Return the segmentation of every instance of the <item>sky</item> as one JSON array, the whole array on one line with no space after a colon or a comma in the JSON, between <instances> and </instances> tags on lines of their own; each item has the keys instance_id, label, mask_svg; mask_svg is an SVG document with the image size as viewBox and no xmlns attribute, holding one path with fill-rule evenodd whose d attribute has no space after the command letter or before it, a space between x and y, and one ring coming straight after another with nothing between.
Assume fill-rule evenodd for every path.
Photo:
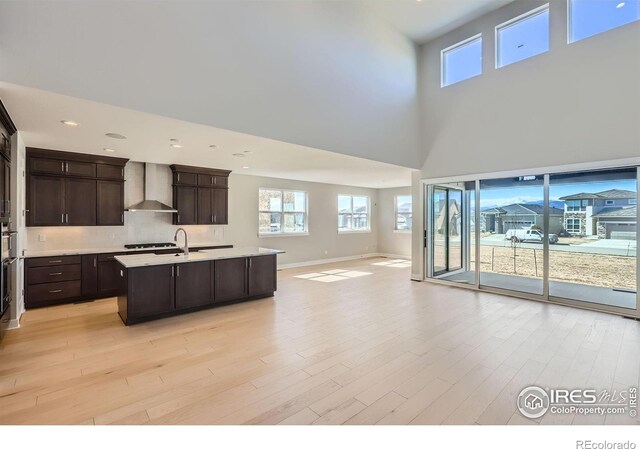
<instances>
[{"instance_id":1,"label":"sky","mask_svg":"<svg viewBox=\"0 0 640 449\"><path fill-rule=\"evenodd\" d=\"M571 13L571 43L626 24L640 19L640 0L569 0ZM500 30L500 45L499 62L501 67L530 57L544 52L549 51L549 12L544 12L530 17L526 20L505 27ZM453 50L445 52L443 60L445 66L443 84L445 86L482 74L482 39L478 39Z\"/></svg>"}]
</instances>

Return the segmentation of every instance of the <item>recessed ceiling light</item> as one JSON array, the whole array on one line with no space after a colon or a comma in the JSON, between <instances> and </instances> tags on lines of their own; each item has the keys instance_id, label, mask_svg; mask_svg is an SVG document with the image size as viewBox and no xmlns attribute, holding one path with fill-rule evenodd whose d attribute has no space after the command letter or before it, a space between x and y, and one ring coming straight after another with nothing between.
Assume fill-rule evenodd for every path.
<instances>
[{"instance_id":1,"label":"recessed ceiling light","mask_svg":"<svg viewBox=\"0 0 640 449\"><path fill-rule=\"evenodd\" d=\"M122 140L127 139L127 137L123 135L116 133L106 133L105 135L108 137Z\"/></svg>"},{"instance_id":2,"label":"recessed ceiling light","mask_svg":"<svg viewBox=\"0 0 640 449\"><path fill-rule=\"evenodd\" d=\"M75 127L79 126L79 123L75 122L76 121L66 120L62 120L61 123L68 126Z\"/></svg>"},{"instance_id":3,"label":"recessed ceiling light","mask_svg":"<svg viewBox=\"0 0 640 449\"><path fill-rule=\"evenodd\" d=\"M247 166L242 166L243 169L248 169L251 167Z\"/></svg>"},{"instance_id":4,"label":"recessed ceiling light","mask_svg":"<svg viewBox=\"0 0 640 449\"><path fill-rule=\"evenodd\" d=\"M236 157L245 157L245 154L241 153L233 153L232 155Z\"/></svg>"},{"instance_id":5,"label":"recessed ceiling light","mask_svg":"<svg viewBox=\"0 0 640 449\"><path fill-rule=\"evenodd\" d=\"M213 149L219 148L218 147L218 146L214 144L208 146Z\"/></svg>"},{"instance_id":6,"label":"recessed ceiling light","mask_svg":"<svg viewBox=\"0 0 640 449\"><path fill-rule=\"evenodd\" d=\"M182 148L183 146L179 144L176 143L169 145L173 148Z\"/></svg>"},{"instance_id":7,"label":"recessed ceiling light","mask_svg":"<svg viewBox=\"0 0 640 449\"><path fill-rule=\"evenodd\" d=\"M115 152L115 150L110 148L104 148L104 151L107 152L111 153Z\"/></svg>"},{"instance_id":8,"label":"recessed ceiling light","mask_svg":"<svg viewBox=\"0 0 640 449\"><path fill-rule=\"evenodd\" d=\"M625 6L626 4L625 2L621 2L617 4L616 7L618 9L619 9Z\"/></svg>"}]
</instances>

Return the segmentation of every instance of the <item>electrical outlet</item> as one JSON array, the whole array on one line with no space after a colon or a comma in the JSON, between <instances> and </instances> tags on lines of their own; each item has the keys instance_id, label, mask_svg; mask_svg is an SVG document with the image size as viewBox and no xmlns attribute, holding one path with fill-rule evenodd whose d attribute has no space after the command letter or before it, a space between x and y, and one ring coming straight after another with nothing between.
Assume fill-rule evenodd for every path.
<instances>
[{"instance_id":1,"label":"electrical outlet","mask_svg":"<svg viewBox=\"0 0 640 449\"><path fill-rule=\"evenodd\" d=\"M115 237L115 233L111 233L110 237L111 237L112 240L115 240L116 236Z\"/></svg>"},{"instance_id":2,"label":"electrical outlet","mask_svg":"<svg viewBox=\"0 0 640 449\"><path fill-rule=\"evenodd\" d=\"M328 252L326 249L324 252L324 255L327 255L328 253Z\"/></svg>"},{"instance_id":3,"label":"electrical outlet","mask_svg":"<svg viewBox=\"0 0 640 449\"><path fill-rule=\"evenodd\" d=\"M42 234L38 234L38 238L39 242L45 242L46 240L46 235Z\"/></svg>"}]
</instances>

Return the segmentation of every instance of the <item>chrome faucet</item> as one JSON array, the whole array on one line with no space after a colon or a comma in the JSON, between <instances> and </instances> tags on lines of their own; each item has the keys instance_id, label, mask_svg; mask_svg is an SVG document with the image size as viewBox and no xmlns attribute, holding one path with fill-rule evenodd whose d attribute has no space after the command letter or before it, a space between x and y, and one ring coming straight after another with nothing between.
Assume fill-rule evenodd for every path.
<instances>
[{"instance_id":1,"label":"chrome faucet","mask_svg":"<svg viewBox=\"0 0 640 449\"><path fill-rule=\"evenodd\" d=\"M176 230L176 232L174 236L174 241L176 241L177 243L178 238L178 234L181 230L184 234L184 246L181 248L185 256L188 256L189 252L188 243L188 239L186 230L181 227Z\"/></svg>"}]
</instances>

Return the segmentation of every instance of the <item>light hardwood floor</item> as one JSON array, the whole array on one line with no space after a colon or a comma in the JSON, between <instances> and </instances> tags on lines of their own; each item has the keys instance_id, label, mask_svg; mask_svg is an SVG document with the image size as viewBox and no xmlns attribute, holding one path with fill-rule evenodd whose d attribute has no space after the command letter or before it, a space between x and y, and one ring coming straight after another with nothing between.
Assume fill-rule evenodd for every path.
<instances>
[{"instance_id":1,"label":"light hardwood floor","mask_svg":"<svg viewBox=\"0 0 640 449\"><path fill-rule=\"evenodd\" d=\"M640 374L640 323L617 316L411 281L408 268L372 265L384 259L366 259L357 261L279 271L279 290L274 297L128 327L119 320L114 299L28 311L23 317L21 329L9 332L0 347L0 423L7 424L369 424L455 424L640 423L626 416L551 416L531 422L516 412L516 396L524 386L622 388L638 385ZM372 274L325 282L294 277L302 274L329 270L353 270Z\"/></svg>"}]
</instances>

